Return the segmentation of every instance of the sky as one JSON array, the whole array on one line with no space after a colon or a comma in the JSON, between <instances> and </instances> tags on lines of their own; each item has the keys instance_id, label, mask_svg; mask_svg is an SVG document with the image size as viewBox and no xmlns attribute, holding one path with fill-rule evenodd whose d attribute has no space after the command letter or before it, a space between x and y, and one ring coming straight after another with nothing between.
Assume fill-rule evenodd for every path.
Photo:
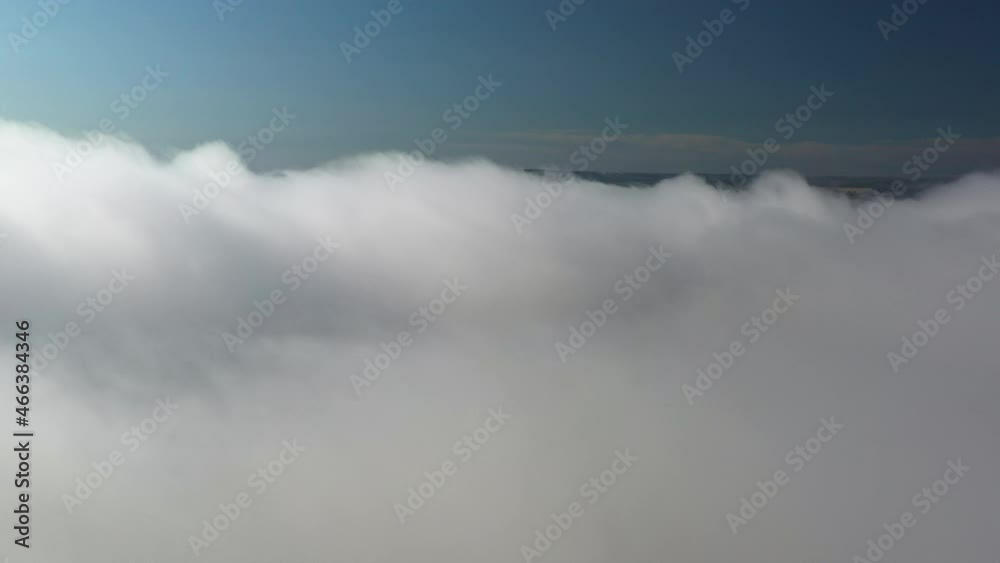
<instances>
[{"instance_id":1,"label":"sky","mask_svg":"<svg viewBox=\"0 0 1000 563\"><path fill-rule=\"evenodd\" d=\"M345 57L345 47L389 0L283 1L245 0L235 6L207 0L108 0L100 2L70 0L26 42L23 22L42 9L35 2L11 1L0 3L0 30L5 34L0 69L5 79L0 119L34 123L77 137L110 116L120 132L165 155L219 139L234 147L267 124L273 108L286 108L297 117L250 166L262 170L309 167L323 162L382 151L412 151L439 126L449 132L432 157L447 160L481 156L512 167L568 166L572 152L601 132L605 119L618 117L630 127L592 167L606 171L720 172L748 158L747 152L775 136L775 122L807 102L811 87L824 87L834 95L806 121L766 164L813 174L896 174L907 154L922 151L941 127L953 127L963 140L933 171L945 175L994 168L1000 161L1000 113L996 109L1000 79L994 71L1000 52L993 29L1000 7L984 0L926 0L898 28L882 33L878 20L892 21L893 2L864 0L585 1L557 20L560 3L554 0L487 2L401 0L401 8L360 51ZM501 85L453 131L443 112L474 93L480 77L491 77ZM149 66L168 74L123 120L111 109L114 101L140 84ZM734 14L702 52L679 70L674 56L727 8Z\"/></svg>"},{"instance_id":2,"label":"sky","mask_svg":"<svg viewBox=\"0 0 1000 563\"><path fill-rule=\"evenodd\" d=\"M1000 10L983 2L911 0L907 21L880 31L878 20L893 17L891 1L725 1L564 3L549 0L443 1L32 0L0 3L0 270L0 343L11 388L0 396L9 430L30 428L33 436L7 438L2 466L22 480L0 487L6 563L314 563L583 563L673 561L680 563L996 563L999 462L1000 192L995 26ZM764 171L739 190L724 190L694 173L667 178L645 189L629 189L574 174L535 174L517 168L545 166L612 171ZM810 177L823 174L905 176L879 192L849 197ZM685 61L687 37L713 35ZM355 26L374 30L355 45Z\"/></svg>"}]
</instances>

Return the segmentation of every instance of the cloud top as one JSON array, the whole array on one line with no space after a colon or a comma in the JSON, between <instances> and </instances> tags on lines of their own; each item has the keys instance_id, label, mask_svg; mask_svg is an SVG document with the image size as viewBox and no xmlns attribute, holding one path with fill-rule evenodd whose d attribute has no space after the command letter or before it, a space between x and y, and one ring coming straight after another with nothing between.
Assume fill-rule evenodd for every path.
<instances>
[{"instance_id":1,"label":"cloud top","mask_svg":"<svg viewBox=\"0 0 1000 563\"><path fill-rule=\"evenodd\" d=\"M608 561L852 561L908 510L916 521L887 551L893 559L986 561L995 551L998 367L995 349L1000 279L991 268L1000 242L1000 175L971 175L918 199L861 205L809 185L794 172L767 173L747 192L724 194L691 175L642 190L581 181L565 183L476 160L453 164L425 163L393 191L385 182L399 155L374 155L308 170L256 175L223 144L209 144L162 159L123 139L101 143L60 181L52 169L78 143L33 125L0 124L2 310L32 324L33 548L10 553L13 561L517 561ZM933 485L957 460L972 468L939 496ZM865 212L872 221L852 244L843 226L860 223ZM0 339L14 351L13 322ZM534 216L519 231L511 215ZM10 485L0 495L13 507Z\"/></svg>"}]
</instances>

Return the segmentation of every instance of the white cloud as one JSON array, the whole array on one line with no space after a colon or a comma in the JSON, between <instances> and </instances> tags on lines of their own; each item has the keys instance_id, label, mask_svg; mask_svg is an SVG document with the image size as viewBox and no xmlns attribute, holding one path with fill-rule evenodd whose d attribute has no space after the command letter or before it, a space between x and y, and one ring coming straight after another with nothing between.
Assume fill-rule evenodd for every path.
<instances>
[{"instance_id":1,"label":"white cloud","mask_svg":"<svg viewBox=\"0 0 1000 563\"><path fill-rule=\"evenodd\" d=\"M49 164L63 155L68 141L41 128L0 124L0 226L9 237L1 247L0 305L10 326L0 338L13 355L14 319L30 318L33 354L73 320L81 330L32 382L33 548L15 555L18 562L192 561L188 538L248 487L247 476L274 459L284 440L297 440L307 451L200 554L199 561L517 561L523 546L580 496L579 485L607 469L610 452L629 450L642 459L544 554L544 562L634 561L743 562L849 561L957 457L976 468L892 550L893 558L921 563L945 560L986 561L996 553L997 410L1000 280L989 283L896 375L885 358L1000 246L1000 175L970 176L919 201L898 201L852 246L842 227L857 216L850 202L811 188L791 172L766 176L750 192L727 197L689 175L640 191L577 181L521 236L508 219L542 188L542 178L479 161L424 165L393 194L382 177L398 158L382 154L305 171L243 176L188 225L176 209L236 154L216 143L162 162L126 141L104 144L60 184ZM401 494L451 457L453 443L501 403L513 413L501 437L470 459L403 527L393 509ZM734 537L724 515L785 463L784 454L813 435L821 416L835 416L845 430ZM59 496L121 444L120 437L163 396L184 406L84 503L68 515ZM310 255L319 236L331 236L341 247L231 355L221 335L284 283L281 274ZM743 323L772 305L777 290L790 287L800 298L691 406L681 388L739 338ZM610 295L618 309L565 365L552 348ZM413 332L412 344L359 398L349 378L403 331ZM673 256L626 302L613 288L660 244ZM455 277L468 287L420 336L410 318ZM135 278L89 323L75 309L124 267ZM10 484L0 494L5 507L14 503Z\"/></svg>"}]
</instances>

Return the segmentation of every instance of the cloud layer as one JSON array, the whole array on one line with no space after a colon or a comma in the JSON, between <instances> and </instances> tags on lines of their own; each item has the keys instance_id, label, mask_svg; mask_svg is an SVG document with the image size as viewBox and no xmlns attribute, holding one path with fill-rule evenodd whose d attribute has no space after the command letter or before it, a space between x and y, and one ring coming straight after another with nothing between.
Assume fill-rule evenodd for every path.
<instances>
[{"instance_id":1,"label":"cloud layer","mask_svg":"<svg viewBox=\"0 0 1000 563\"><path fill-rule=\"evenodd\" d=\"M794 173L767 174L748 192L724 195L690 175L640 191L580 181L565 185L482 161L423 164L397 189L389 190L383 172L396 169L398 155L375 155L309 170L263 175L247 172L232 149L213 143L162 161L124 140L103 143L59 182L52 168L76 144L38 126L0 124L2 305L10 325L0 338L13 356L15 319L30 319L33 356L32 550L9 547L11 561L353 561L618 561L747 562L852 561L909 510L916 521L885 553L894 560L988 562L996 552L998 367L996 348L1000 281L988 266L1000 247L1000 175L972 175L917 200L896 200L851 244L843 225L860 221L855 203L814 188ZM933 502L917 499L958 460L971 469ZM781 470L789 477L753 514L743 506ZM545 531L572 512L571 524L546 548ZM243 502L216 537L205 526ZM525 201L556 191L535 214ZM518 233L511 214L533 217ZM6 506L14 506L14 488L1 491Z\"/></svg>"}]
</instances>

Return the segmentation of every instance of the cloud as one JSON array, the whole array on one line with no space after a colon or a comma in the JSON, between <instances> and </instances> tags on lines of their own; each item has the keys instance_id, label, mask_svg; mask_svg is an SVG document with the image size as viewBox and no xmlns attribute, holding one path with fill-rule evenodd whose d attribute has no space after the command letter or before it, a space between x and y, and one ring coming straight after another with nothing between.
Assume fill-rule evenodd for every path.
<instances>
[{"instance_id":1,"label":"cloud","mask_svg":"<svg viewBox=\"0 0 1000 563\"><path fill-rule=\"evenodd\" d=\"M31 551L14 548L13 560L81 563L113 561L517 561L574 501L583 512L541 555L541 561L849 561L909 510L917 522L892 549L891 558L921 563L945 560L985 561L996 553L998 367L996 340L1000 282L985 265L1000 249L1000 175L972 175L916 200L895 200L852 245L843 229L860 215L853 202L810 187L795 173L767 174L747 193L723 195L692 175L640 190L573 181L520 235L510 220L549 180L479 160L422 166L393 193L383 179L397 155L373 155L303 171L257 174L245 171L187 223L179 210L237 155L224 145L209 144L163 162L125 140L100 146L61 183L51 169L73 142L34 125L0 124L2 275L3 348L14 356L15 320L29 319L32 356ZM791 478L734 536L726 519L781 469ZM912 502L958 459L972 470L925 514ZM785 454L808 442L831 416L844 428L797 472ZM684 394L714 362L725 363L735 341L745 349L692 405ZM621 458L638 459L590 504L598 484ZM771 318L782 291L799 299ZM434 491L422 504L409 498L427 481ZM397 505L421 504L402 524ZM575 349L563 363L555 345L569 342ZM490 409L510 415L496 431ZM909 356L896 374L889 353ZM15 490L9 483L0 496L13 507ZM931 330L940 308L950 319ZM227 332L244 341L228 347Z\"/></svg>"},{"instance_id":2,"label":"cloud","mask_svg":"<svg viewBox=\"0 0 1000 563\"><path fill-rule=\"evenodd\" d=\"M747 150L759 150L768 138L773 137L782 147L770 163L771 169L792 168L810 175L850 175L901 176L901 165L924 149L938 134L929 130L927 137L902 140L879 140L863 143L839 143L819 142L794 138L787 141L773 130L751 139L705 134L629 132L594 167L599 170L629 171L700 172L726 172L732 164L738 166L748 158ZM524 163L527 167L538 166L566 155L592 140L596 132L576 130L551 130L547 131L495 132L469 132L463 141L457 141L445 148L455 155L488 153L498 155L507 161ZM990 170L997 166L995 156L1000 150L1000 138L969 138L963 135L955 150L935 168L938 175L952 175L972 170Z\"/></svg>"}]
</instances>

